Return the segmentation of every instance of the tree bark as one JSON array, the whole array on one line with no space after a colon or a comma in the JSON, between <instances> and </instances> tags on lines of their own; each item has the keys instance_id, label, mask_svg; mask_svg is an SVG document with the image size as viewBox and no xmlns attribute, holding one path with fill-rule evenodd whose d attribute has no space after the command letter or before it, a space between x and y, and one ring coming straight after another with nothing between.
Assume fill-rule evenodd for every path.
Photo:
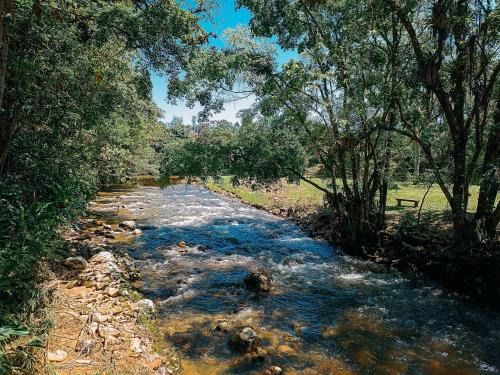
<instances>
[{"instance_id":1,"label":"tree bark","mask_svg":"<svg viewBox=\"0 0 500 375\"><path fill-rule=\"evenodd\" d=\"M474 221L479 223L479 229L485 232L488 237L494 238L500 219L500 209L497 205L495 209L495 202L500 186L499 150L500 146L500 99L496 99L496 106L493 118L493 128L490 132L485 150L482 168L482 175L477 208L476 213L474 217Z\"/></svg>"}]
</instances>

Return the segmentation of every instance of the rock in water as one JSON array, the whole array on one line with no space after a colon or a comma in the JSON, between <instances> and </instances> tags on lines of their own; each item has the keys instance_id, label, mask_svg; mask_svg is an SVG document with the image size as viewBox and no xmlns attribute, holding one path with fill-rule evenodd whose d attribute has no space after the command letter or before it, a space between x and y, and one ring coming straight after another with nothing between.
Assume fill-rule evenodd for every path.
<instances>
[{"instance_id":1,"label":"rock in water","mask_svg":"<svg viewBox=\"0 0 500 375\"><path fill-rule=\"evenodd\" d=\"M247 352L251 351L257 347L260 343L260 339L255 331L250 327L245 327L238 330L230 336L229 342L230 346L234 349L241 352Z\"/></svg>"},{"instance_id":2,"label":"rock in water","mask_svg":"<svg viewBox=\"0 0 500 375\"><path fill-rule=\"evenodd\" d=\"M79 256L74 256L76 257L70 257L65 259L64 263L67 268L74 270L83 270L87 268L88 267L88 263L83 257Z\"/></svg>"},{"instance_id":3,"label":"rock in water","mask_svg":"<svg viewBox=\"0 0 500 375\"><path fill-rule=\"evenodd\" d=\"M125 221L119 224L119 226L123 228L127 229L131 231L135 230L137 225L135 221Z\"/></svg>"},{"instance_id":4,"label":"rock in water","mask_svg":"<svg viewBox=\"0 0 500 375\"><path fill-rule=\"evenodd\" d=\"M277 375L282 373L282 369L280 367L276 366L271 366L268 371L269 374L273 375Z\"/></svg>"},{"instance_id":5,"label":"rock in water","mask_svg":"<svg viewBox=\"0 0 500 375\"><path fill-rule=\"evenodd\" d=\"M254 272L256 273L251 273L246 276L244 281L248 289L256 291L268 292L273 289L273 281L271 277L259 272Z\"/></svg>"},{"instance_id":6,"label":"rock in water","mask_svg":"<svg viewBox=\"0 0 500 375\"><path fill-rule=\"evenodd\" d=\"M221 321L216 325L215 330L221 332L228 332L229 328L229 323L226 321Z\"/></svg>"}]
</instances>

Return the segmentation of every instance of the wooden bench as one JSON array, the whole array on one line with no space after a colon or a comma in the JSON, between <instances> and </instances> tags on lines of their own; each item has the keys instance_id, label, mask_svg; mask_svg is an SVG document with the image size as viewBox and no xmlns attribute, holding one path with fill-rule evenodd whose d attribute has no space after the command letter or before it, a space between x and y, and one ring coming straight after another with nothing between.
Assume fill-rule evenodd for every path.
<instances>
[{"instance_id":1,"label":"wooden bench","mask_svg":"<svg viewBox=\"0 0 500 375\"><path fill-rule=\"evenodd\" d=\"M400 206L402 201L411 202L414 204L414 207L418 207L419 201L419 200L410 199L404 198L396 198L397 201L397 205Z\"/></svg>"}]
</instances>

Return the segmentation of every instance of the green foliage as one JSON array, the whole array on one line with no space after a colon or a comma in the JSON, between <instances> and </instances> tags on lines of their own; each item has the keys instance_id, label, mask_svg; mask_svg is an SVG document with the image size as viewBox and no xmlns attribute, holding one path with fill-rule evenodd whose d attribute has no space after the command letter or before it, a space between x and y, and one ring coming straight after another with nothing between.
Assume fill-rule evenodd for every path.
<instances>
[{"instance_id":1,"label":"green foliage","mask_svg":"<svg viewBox=\"0 0 500 375\"><path fill-rule=\"evenodd\" d=\"M305 167L305 153L296 137L268 119L261 119L255 122L249 122L242 126L223 123L212 123L200 133L190 133L186 130L182 136L175 136L179 132L172 133L171 140L166 145L161 166L161 173L164 177L175 176L217 177L223 175L233 175L235 183L240 179L264 183L272 182L282 177L287 177L291 180L297 180L297 176Z\"/></svg>"},{"instance_id":2,"label":"green foliage","mask_svg":"<svg viewBox=\"0 0 500 375\"><path fill-rule=\"evenodd\" d=\"M153 102L149 69L154 67L173 76L183 68L185 55L192 56L208 36L197 22L204 15L181 8L176 1L151 2L147 1L100 1L82 2L70 0L46 1L14 0L12 9L4 7L2 18L9 21L0 23L2 34L2 48L8 48L6 69L1 68L0 115L0 326L2 337L0 347L26 331L15 328L30 323L30 316L23 313L39 306L37 284L41 263L53 260L61 241L57 232L78 217L103 183L118 181L135 174L158 174L159 152L165 128L157 119L162 114ZM10 366L22 368L29 372L29 349L35 343L28 343L23 350L11 353L8 361L2 352L0 363L3 371Z\"/></svg>"}]
</instances>

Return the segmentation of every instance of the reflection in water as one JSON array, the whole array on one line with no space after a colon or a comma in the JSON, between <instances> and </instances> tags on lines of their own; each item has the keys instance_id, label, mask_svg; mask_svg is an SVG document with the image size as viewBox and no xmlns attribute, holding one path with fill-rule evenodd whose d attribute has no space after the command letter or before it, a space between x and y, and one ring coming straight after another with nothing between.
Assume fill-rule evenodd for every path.
<instances>
[{"instance_id":1,"label":"reflection in water","mask_svg":"<svg viewBox=\"0 0 500 375\"><path fill-rule=\"evenodd\" d=\"M174 343L183 358L183 373L188 374L261 374L272 365L280 366L288 374L499 374L500 362L500 319L492 312L470 306L430 284L406 280L371 263L344 256L324 242L308 238L293 223L200 188L188 185L175 185L162 190L152 186L123 191L113 191L102 195L98 204L101 215L109 215L106 207L112 207L121 218L134 218L145 229L144 234L128 247L144 273L143 292L157 302L166 339ZM230 331L246 325L254 327L263 342L256 352L244 355L232 352L227 344ZM245 290L243 280L247 272L264 269L275 277L276 290L265 296Z\"/></svg>"}]
</instances>

